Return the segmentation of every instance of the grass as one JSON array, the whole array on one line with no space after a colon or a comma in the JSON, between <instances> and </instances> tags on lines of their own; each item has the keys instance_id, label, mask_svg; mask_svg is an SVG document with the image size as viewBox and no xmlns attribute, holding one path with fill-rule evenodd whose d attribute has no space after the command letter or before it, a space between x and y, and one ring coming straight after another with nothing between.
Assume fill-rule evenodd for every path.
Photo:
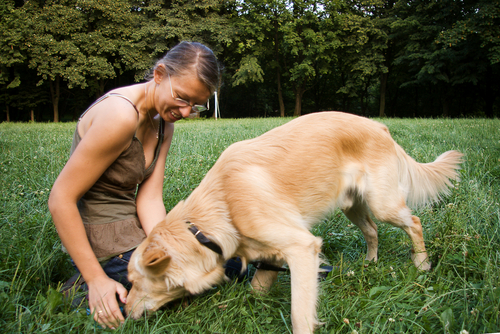
<instances>
[{"instance_id":1,"label":"grass","mask_svg":"<svg viewBox=\"0 0 500 334\"><path fill-rule=\"evenodd\" d=\"M340 212L336 212L312 231L324 239L323 255L330 264L339 267L326 279L321 281L318 314L324 324L316 333L459 333L464 330L470 333L500 333L500 121L477 119L383 119L390 129L393 136L418 162L430 162L445 150L456 149L464 152L466 160L461 171L461 181L456 183L451 195L436 205L414 210L423 222L425 238L434 268L427 273L416 271L409 258L410 240L401 230L379 223L380 260L376 263L365 263L363 259L366 248L361 232L347 221ZM67 159L75 124L15 124L1 123L0 129L0 327L4 333L77 333L112 332L100 329L83 309L72 309L57 291L58 286L72 275L68 257L60 251L61 246L46 205L51 186ZM113 333L291 333L289 275L280 273L278 282L267 296L252 295L247 284L229 282L191 300L173 303L150 318L127 322ZM177 126L165 174L164 197L167 210L189 195L225 148L233 142L256 136L291 119L262 119L182 121Z\"/></svg>"}]
</instances>

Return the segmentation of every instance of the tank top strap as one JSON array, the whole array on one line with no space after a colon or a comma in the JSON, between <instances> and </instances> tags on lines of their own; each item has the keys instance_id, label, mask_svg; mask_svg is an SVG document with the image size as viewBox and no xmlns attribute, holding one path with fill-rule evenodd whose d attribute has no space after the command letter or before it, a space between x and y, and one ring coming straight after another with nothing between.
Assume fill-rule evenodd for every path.
<instances>
[{"instance_id":1,"label":"tank top strap","mask_svg":"<svg viewBox=\"0 0 500 334\"><path fill-rule=\"evenodd\" d=\"M114 97L112 96L120 97L126 100L133 106L139 116L139 112L137 108L133 102L132 101L132 100L125 96L121 94L117 93L108 93L106 94L105 94L96 100L93 104L88 107L80 117L79 120L93 107L105 99L109 97Z\"/></svg>"}]
</instances>

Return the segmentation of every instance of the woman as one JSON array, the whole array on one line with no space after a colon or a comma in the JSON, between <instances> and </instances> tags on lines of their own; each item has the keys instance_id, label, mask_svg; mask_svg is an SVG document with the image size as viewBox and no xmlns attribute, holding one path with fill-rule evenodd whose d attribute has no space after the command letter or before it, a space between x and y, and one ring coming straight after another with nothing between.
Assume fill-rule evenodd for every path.
<instances>
[{"instance_id":1,"label":"woman","mask_svg":"<svg viewBox=\"0 0 500 334\"><path fill-rule=\"evenodd\" d=\"M124 321L117 299L125 304L127 292L123 284L127 284L127 261L133 250L166 215L162 197L166 157L171 143L175 122L195 112L206 110L206 104L219 83L219 70L216 58L210 49L199 43L183 42L170 50L155 66L152 79L148 82L115 89L99 99L83 113L77 124L70 157L54 184L48 203L56 228L63 244L87 285L89 307L95 319L104 327L114 328Z\"/></svg>"}]
</instances>

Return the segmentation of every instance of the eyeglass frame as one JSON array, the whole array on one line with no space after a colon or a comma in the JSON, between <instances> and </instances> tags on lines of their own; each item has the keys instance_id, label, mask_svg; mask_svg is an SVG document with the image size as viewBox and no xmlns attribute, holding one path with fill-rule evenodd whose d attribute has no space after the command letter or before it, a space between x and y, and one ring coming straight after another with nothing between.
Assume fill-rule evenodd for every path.
<instances>
[{"instance_id":1,"label":"eyeglass frame","mask_svg":"<svg viewBox=\"0 0 500 334\"><path fill-rule=\"evenodd\" d=\"M174 97L173 90L170 77L170 74L168 74L169 81L171 93L172 97L175 101L180 102L185 105L181 106L179 104L179 107L185 107L190 106L193 113L199 113L210 109L209 103L209 99L207 102L207 106L203 105L195 104L191 104L187 101L183 99L178 97Z\"/></svg>"}]
</instances>

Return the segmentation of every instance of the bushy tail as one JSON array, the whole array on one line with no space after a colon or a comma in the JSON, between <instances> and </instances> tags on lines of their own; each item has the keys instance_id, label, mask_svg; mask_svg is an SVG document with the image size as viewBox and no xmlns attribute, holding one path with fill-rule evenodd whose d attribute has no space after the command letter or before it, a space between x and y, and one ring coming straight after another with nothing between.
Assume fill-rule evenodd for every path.
<instances>
[{"instance_id":1,"label":"bushy tail","mask_svg":"<svg viewBox=\"0 0 500 334\"><path fill-rule=\"evenodd\" d=\"M409 156L406 153L400 146L396 144L397 153L399 165L399 182L400 186L406 195L406 202L410 207L414 207L431 203L440 200L443 195L448 195L452 186L450 180L459 180L458 171L462 162L463 154L457 151L448 151L442 154L433 163L419 163Z\"/></svg>"}]
</instances>

